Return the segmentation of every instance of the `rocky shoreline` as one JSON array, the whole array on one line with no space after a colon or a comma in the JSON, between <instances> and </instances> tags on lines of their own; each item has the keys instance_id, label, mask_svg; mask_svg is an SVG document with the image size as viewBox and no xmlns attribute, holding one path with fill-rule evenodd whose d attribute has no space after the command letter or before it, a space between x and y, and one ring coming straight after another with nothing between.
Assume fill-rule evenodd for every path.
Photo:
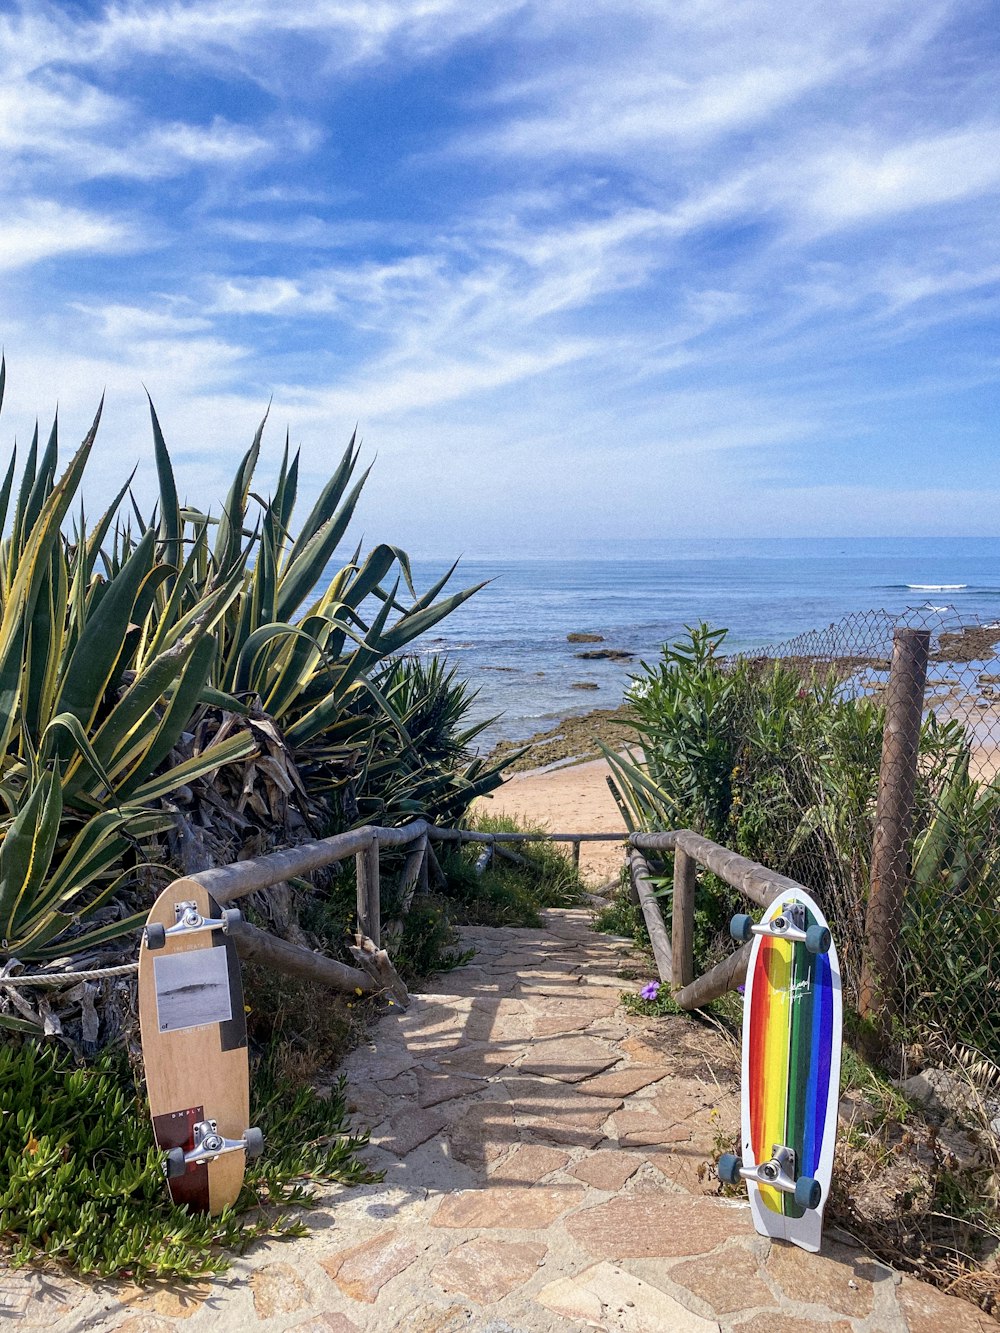
<instances>
[{"instance_id":1,"label":"rocky shoreline","mask_svg":"<svg viewBox=\"0 0 1000 1333\"><path fill-rule=\"evenodd\" d=\"M583 715L566 718L551 728L537 733L522 742L503 741L496 746L489 756L493 762L528 746L528 751L507 767L507 773L524 773L559 763L580 763L600 757L599 741L617 750L636 736L629 724L635 717L630 705L622 705L614 709L597 709Z\"/></svg>"}]
</instances>

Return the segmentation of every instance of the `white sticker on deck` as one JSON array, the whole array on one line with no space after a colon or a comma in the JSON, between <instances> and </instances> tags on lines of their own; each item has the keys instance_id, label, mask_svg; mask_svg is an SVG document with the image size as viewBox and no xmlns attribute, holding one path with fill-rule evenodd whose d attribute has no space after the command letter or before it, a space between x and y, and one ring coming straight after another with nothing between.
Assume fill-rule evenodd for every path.
<instances>
[{"instance_id":1,"label":"white sticker on deck","mask_svg":"<svg viewBox=\"0 0 1000 1333\"><path fill-rule=\"evenodd\" d=\"M163 1032L175 1031L232 1020L232 1014L227 949L213 947L159 957L154 960L155 987L159 1030Z\"/></svg>"}]
</instances>

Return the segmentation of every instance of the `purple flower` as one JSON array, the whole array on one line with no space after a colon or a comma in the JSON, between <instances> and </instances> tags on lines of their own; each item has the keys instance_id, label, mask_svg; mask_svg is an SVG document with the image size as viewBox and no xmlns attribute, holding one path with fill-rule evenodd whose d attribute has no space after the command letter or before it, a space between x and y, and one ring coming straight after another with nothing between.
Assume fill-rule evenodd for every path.
<instances>
[{"instance_id":1,"label":"purple flower","mask_svg":"<svg viewBox=\"0 0 1000 1333\"><path fill-rule=\"evenodd\" d=\"M740 984L737 988L738 994L745 995L745 984Z\"/></svg>"},{"instance_id":2,"label":"purple flower","mask_svg":"<svg viewBox=\"0 0 1000 1333\"><path fill-rule=\"evenodd\" d=\"M657 998L660 987L660 983L656 981L652 981L644 986L640 992L641 998L648 1001L652 1001Z\"/></svg>"}]
</instances>

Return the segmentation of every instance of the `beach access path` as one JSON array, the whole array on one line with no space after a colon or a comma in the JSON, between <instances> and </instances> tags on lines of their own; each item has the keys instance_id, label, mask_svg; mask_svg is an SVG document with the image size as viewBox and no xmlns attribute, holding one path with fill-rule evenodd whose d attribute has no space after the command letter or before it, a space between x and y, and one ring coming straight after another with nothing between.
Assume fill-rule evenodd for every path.
<instances>
[{"instance_id":1,"label":"beach access path","mask_svg":"<svg viewBox=\"0 0 1000 1333\"><path fill-rule=\"evenodd\" d=\"M510 815L533 824L539 824L550 832L620 832L625 835L625 823L606 781L611 771L606 759L593 760L516 774L494 793L475 802L473 811L490 815ZM600 885L617 878L624 861L623 845L612 843L584 843L581 848L580 870L585 880Z\"/></svg>"},{"instance_id":2,"label":"beach access path","mask_svg":"<svg viewBox=\"0 0 1000 1333\"><path fill-rule=\"evenodd\" d=\"M630 941L594 933L587 907L546 911L538 929L468 927L462 941L477 952L468 965L440 976L404 1013L388 1012L345 1064L355 1125L373 1129L367 1160L386 1174L380 1184L329 1189L311 1215L307 1237L256 1246L216 1281L145 1288L85 1284L30 1272L0 1274L0 1327L13 1333L44 1328L49 1333L206 1333L210 1330L313 1333L543 1333L579 1329L648 1333L983 1333L996 1326L971 1306L875 1262L845 1237L829 1236L820 1257L755 1235L745 1198L723 1198L709 1171L720 1138L729 1139L738 1126L738 1053L713 1030L688 1015L654 1019L627 1014L619 995L648 979Z\"/></svg>"}]
</instances>

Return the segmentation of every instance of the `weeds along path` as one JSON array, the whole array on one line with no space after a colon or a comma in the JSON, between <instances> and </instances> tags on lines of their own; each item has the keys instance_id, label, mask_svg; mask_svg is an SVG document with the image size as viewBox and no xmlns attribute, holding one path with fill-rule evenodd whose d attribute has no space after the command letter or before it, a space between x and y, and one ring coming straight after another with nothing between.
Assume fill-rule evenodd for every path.
<instances>
[{"instance_id":1,"label":"weeds along path","mask_svg":"<svg viewBox=\"0 0 1000 1333\"><path fill-rule=\"evenodd\" d=\"M331 1190L302 1239L254 1248L223 1278L197 1287L89 1288L48 1278L7 1275L3 1280L3 1328L168 1333L208 1330L297 1330L301 1333L455 1333L532 1333L585 1328L645 1333L932 1333L978 1333L994 1326L971 1306L894 1272L833 1236L820 1257L756 1237L745 1201L721 1198L707 1167L738 1123L737 1052L708 1028L687 1017L648 1019L625 1014L619 992L642 984L629 942L591 932L589 910L548 910L539 929L468 928L464 942L478 950L470 965L439 977L436 992L417 996L405 1015L388 1015L346 1063L356 1121L372 1130L371 1163L386 1172L382 1184Z\"/></svg>"}]
</instances>

